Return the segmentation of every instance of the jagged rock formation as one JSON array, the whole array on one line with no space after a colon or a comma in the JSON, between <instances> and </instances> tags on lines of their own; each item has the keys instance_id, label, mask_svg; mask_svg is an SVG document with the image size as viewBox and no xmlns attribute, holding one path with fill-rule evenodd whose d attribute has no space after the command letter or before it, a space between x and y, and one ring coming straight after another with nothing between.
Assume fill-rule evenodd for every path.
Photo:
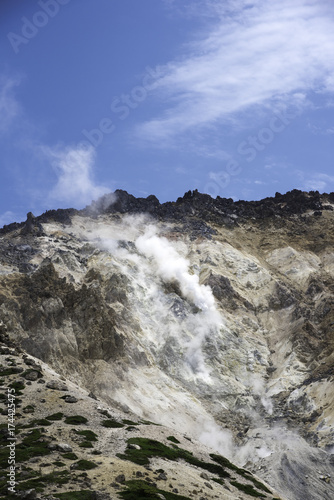
<instances>
[{"instance_id":1,"label":"jagged rock formation","mask_svg":"<svg viewBox=\"0 0 334 500\"><path fill-rule=\"evenodd\" d=\"M333 250L334 194L305 193L296 191L257 202L237 202L192 192L172 203L160 204L156 197L137 199L122 190L104 197L82 211L68 210L49 211L35 219L31 213L25 223L5 226L0 234L0 335L50 366L59 373L95 394L116 411L131 411L140 419L153 420L180 434L187 433L260 476L288 500L333 498L334 492L330 477L333 473L334 399L333 298L334 254Z\"/></svg>"}]
</instances>

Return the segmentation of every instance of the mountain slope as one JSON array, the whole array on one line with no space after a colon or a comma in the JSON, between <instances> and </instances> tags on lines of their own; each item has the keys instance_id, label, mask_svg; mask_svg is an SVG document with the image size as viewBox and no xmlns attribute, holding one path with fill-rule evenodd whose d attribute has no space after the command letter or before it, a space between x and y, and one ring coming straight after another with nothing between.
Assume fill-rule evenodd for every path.
<instances>
[{"instance_id":1,"label":"mountain slope","mask_svg":"<svg viewBox=\"0 0 334 500\"><path fill-rule=\"evenodd\" d=\"M333 292L334 256L333 248L334 196L296 191L257 202L235 202L190 192L176 202L161 205L154 196L138 200L122 190L99 200L82 211L50 211L35 219L31 213L25 223L7 226L1 232L0 318L3 331L15 343L88 391L92 391L114 410L132 412L140 419L152 420L182 435L186 434L259 475L288 499L331 499L334 493L330 478L333 473Z\"/></svg>"}]
</instances>

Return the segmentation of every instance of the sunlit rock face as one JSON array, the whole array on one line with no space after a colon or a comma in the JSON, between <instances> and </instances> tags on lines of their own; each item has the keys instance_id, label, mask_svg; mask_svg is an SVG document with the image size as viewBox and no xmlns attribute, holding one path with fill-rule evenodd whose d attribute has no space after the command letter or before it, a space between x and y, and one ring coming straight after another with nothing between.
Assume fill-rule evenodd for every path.
<instances>
[{"instance_id":1,"label":"sunlit rock face","mask_svg":"<svg viewBox=\"0 0 334 500\"><path fill-rule=\"evenodd\" d=\"M192 436L255 472L289 499L329 499L334 497L333 483L327 481L333 472L334 432L334 359L333 348L334 304L333 195L293 192L258 202L235 202L190 192L174 203L160 204L156 198L137 199L120 190L114 197L104 197L82 211L51 211L24 224L14 224L2 230L0 270L0 323L11 339L61 373L114 405Z\"/></svg>"}]
</instances>

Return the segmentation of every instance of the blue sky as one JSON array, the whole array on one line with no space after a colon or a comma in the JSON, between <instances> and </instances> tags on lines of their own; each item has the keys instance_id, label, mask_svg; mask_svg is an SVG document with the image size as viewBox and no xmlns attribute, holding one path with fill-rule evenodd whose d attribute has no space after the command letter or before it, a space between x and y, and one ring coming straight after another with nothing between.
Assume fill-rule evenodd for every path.
<instances>
[{"instance_id":1,"label":"blue sky","mask_svg":"<svg viewBox=\"0 0 334 500\"><path fill-rule=\"evenodd\" d=\"M292 189L334 191L334 3L329 0L125 0L2 0L0 6L0 148L1 154L0 225L24 219L29 210L37 215L50 208L82 207L106 192L121 188L137 196L156 195L161 202L174 200L190 189L236 199L259 199Z\"/></svg>"}]
</instances>

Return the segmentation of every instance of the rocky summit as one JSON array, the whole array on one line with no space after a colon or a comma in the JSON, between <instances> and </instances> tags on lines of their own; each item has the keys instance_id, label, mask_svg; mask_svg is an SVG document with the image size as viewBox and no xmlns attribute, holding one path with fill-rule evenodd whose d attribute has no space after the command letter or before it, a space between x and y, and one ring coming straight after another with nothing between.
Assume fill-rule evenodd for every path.
<instances>
[{"instance_id":1,"label":"rocky summit","mask_svg":"<svg viewBox=\"0 0 334 500\"><path fill-rule=\"evenodd\" d=\"M120 190L102 197L84 209L49 210L37 218L30 212L25 222L11 224L0 229L0 356L1 458L0 498L84 500L95 499L230 500L258 498L289 500L330 500L334 498L334 297L334 194L295 191L254 202L237 201L190 191L176 201L162 204L154 195L140 199Z\"/></svg>"}]
</instances>

